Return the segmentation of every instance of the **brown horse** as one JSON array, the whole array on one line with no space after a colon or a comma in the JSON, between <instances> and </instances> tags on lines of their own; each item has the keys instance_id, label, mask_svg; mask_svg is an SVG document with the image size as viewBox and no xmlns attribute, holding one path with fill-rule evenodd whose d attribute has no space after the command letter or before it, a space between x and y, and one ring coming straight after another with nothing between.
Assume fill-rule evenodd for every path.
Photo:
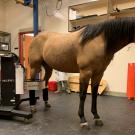
<instances>
[{"instance_id":1,"label":"brown horse","mask_svg":"<svg viewBox=\"0 0 135 135\"><path fill-rule=\"evenodd\" d=\"M89 25L84 27L77 31L65 34L46 32L41 33L35 37L29 49L29 59L31 70L31 78L34 79L36 73L40 71L42 65L46 71L45 78L45 82L46 80L45 86L47 87L48 80L51 76L53 69L59 70L64 72L75 73L80 73L80 101L78 115L79 113L81 127L87 126L88 124L85 118L84 111L84 106L87 90L88 84L91 77L92 97L92 104L91 111L94 116L95 124L100 126L104 125L97 111L97 92L100 81L106 69L113 57L115 53L128 44L135 41L135 17L125 17L127 18L116 19L93 25Z\"/></svg>"}]
</instances>

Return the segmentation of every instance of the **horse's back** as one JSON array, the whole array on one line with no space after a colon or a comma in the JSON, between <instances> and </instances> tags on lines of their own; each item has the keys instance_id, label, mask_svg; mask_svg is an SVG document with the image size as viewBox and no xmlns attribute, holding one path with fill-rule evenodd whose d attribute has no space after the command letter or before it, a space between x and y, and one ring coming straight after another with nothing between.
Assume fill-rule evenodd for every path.
<instances>
[{"instance_id":1,"label":"horse's back","mask_svg":"<svg viewBox=\"0 0 135 135\"><path fill-rule=\"evenodd\" d=\"M45 62L53 68L64 72L78 72L79 70L77 63L76 57L77 53L77 49L78 39L77 34L73 33L61 34L63 33L48 33L48 36L45 42L44 41L43 50L43 58Z\"/></svg>"}]
</instances>

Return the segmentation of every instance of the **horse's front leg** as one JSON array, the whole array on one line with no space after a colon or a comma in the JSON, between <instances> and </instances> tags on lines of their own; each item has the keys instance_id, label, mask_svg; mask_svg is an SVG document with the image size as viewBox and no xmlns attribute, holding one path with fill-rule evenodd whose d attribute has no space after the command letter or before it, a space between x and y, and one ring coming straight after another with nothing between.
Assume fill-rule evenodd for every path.
<instances>
[{"instance_id":1,"label":"horse's front leg","mask_svg":"<svg viewBox=\"0 0 135 135\"><path fill-rule=\"evenodd\" d=\"M82 71L81 69L80 74L80 93L79 94L80 98L79 109L78 113L80 118L80 126L83 127L88 127L88 123L85 118L84 111L84 106L86 97L87 91L88 86L90 77L91 76L91 72L86 71Z\"/></svg>"},{"instance_id":2,"label":"horse's front leg","mask_svg":"<svg viewBox=\"0 0 135 135\"><path fill-rule=\"evenodd\" d=\"M91 79L91 84L92 98L92 102L91 111L94 116L95 124L95 125L100 126L104 125L103 124L102 120L101 120L99 115L97 111L97 99L98 89L102 76L103 75L96 75L98 76L93 76Z\"/></svg>"}]
</instances>

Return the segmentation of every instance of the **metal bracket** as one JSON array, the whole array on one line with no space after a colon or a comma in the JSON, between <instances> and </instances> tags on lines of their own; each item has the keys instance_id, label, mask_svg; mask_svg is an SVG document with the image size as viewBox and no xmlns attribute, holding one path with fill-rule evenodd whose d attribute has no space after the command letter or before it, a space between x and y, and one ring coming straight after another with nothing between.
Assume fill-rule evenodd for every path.
<instances>
[{"instance_id":1,"label":"metal bracket","mask_svg":"<svg viewBox=\"0 0 135 135\"><path fill-rule=\"evenodd\" d=\"M25 6L29 6L29 7L33 8L33 4L31 4L31 0L15 0L17 4L21 4Z\"/></svg>"},{"instance_id":2,"label":"metal bracket","mask_svg":"<svg viewBox=\"0 0 135 135\"><path fill-rule=\"evenodd\" d=\"M31 3L31 0L24 0L24 5L27 6Z\"/></svg>"}]
</instances>

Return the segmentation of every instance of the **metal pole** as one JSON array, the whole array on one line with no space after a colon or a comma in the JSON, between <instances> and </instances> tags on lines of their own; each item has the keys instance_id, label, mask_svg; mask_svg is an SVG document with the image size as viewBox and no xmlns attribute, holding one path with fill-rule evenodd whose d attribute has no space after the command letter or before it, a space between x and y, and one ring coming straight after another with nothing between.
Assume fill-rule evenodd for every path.
<instances>
[{"instance_id":1,"label":"metal pole","mask_svg":"<svg viewBox=\"0 0 135 135\"><path fill-rule=\"evenodd\" d=\"M33 0L33 21L34 35L35 37L38 33L38 0ZM30 106L35 106L36 104L35 90L29 90L30 104ZM32 111L35 111L35 108L31 108ZM38 78L38 74L34 77L37 78Z\"/></svg>"},{"instance_id":2,"label":"metal pole","mask_svg":"<svg viewBox=\"0 0 135 135\"><path fill-rule=\"evenodd\" d=\"M33 21L34 31L34 35L35 37L38 33L38 0L33 0Z\"/></svg>"}]
</instances>

